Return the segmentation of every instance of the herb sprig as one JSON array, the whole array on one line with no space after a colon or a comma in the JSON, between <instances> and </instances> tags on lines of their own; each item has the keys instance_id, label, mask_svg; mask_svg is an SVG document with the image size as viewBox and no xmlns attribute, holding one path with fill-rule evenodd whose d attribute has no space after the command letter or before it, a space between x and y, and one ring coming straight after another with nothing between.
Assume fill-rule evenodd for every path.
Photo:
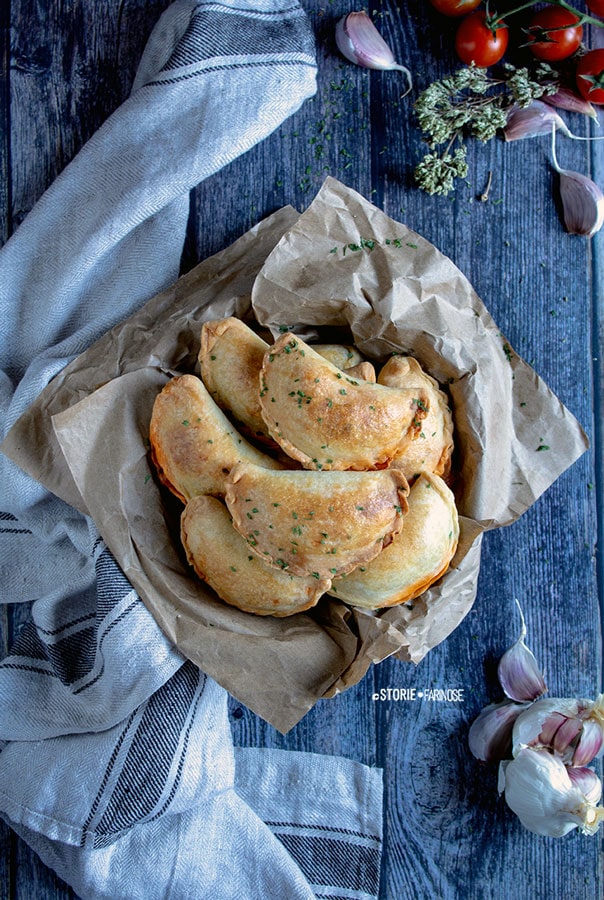
<instances>
[{"instance_id":1,"label":"herb sprig","mask_svg":"<svg viewBox=\"0 0 604 900\"><path fill-rule=\"evenodd\" d=\"M473 137L483 142L490 140L506 125L508 109L514 104L519 107L527 107L534 100L556 92L560 88L557 73L545 63L538 64L533 71L506 63L496 75L489 69L479 68L473 65L463 67L453 74L432 83L420 94L414 105L417 121L430 150L416 166L414 174L417 185L430 194L448 195L454 187L457 178L465 178L468 172L465 138ZM436 150L444 144L444 151Z\"/></svg>"}]
</instances>

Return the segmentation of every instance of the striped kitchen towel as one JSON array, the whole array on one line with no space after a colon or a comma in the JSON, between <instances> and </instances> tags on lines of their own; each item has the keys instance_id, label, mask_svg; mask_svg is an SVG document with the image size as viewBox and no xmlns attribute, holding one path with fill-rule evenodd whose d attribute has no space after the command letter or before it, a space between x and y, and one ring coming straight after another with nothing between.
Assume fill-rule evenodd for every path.
<instances>
[{"instance_id":1,"label":"striped kitchen towel","mask_svg":"<svg viewBox=\"0 0 604 900\"><path fill-rule=\"evenodd\" d=\"M118 567L90 519L52 495L0 454L0 600L31 603L31 616L0 668L0 814L82 898L120 900L197 897L212 900L277 900L314 897L365 900L378 896L381 838L381 772L342 758L255 748L233 748L227 713L227 693L172 647ZM108 120L57 179L0 252L0 435L5 433L49 381L71 358L177 278L188 213L189 190L270 133L316 89L313 35L301 8L291 0L177 0L160 19L144 54L131 96Z\"/></svg>"},{"instance_id":2,"label":"striped kitchen towel","mask_svg":"<svg viewBox=\"0 0 604 900\"><path fill-rule=\"evenodd\" d=\"M171 647L103 544L98 538L93 553L96 576L95 591L56 602L54 598L37 601L9 656L0 663L1 736L8 739L0 753L0 809L8 824L85 900L147 900L196 897L212 900L297 900L301 898L343 898L361 900L378 897L381 844L382 783L379 771L343 758L262 748L233 748L227 712L227 693Z\"/></svg>"}]
</instances>

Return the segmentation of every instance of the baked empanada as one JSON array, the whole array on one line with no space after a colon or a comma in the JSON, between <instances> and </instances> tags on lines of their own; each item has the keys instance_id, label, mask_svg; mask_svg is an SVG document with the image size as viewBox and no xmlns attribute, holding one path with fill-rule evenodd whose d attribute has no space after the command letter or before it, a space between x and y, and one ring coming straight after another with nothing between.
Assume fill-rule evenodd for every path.
<instances>
[{"instance_id":1,"label":"baked empanada","mask_svg":"<svg viewBox=\"0 0 604 900\"><path fill-rule=\"evenodd\" d=\"M306 469L342 470L349 469L364 470L386 467L420 428L429 409L429 396L422 387L405 390L367 382L352 378L324 358L293 333L284 333L265 354L262 367L260 398L262 413L270 434L289 456L300 461Z\"/></svg>"},{"instance_id":2,"label":"baked empanada","mask_svg":"<svg viewBox=\"0 0 604 900\"><path fill-rule=\"evenodd\" d=\"M218 406L232 414L236 420L245 426L255 438L267 439L267 428L261 414L259 391L259 376L264 356L270 346L241 320L235 317L205 322L202 327L199 361L202 380Z\"/></svg>"},{"instance_id":3,"label":"baked empanada","mask_svg":"<svg viewBox=\"0 0 604 900\"><path fill-rule=\"evenodd\" d=\"M363 361L354 366L353 366L346 370L346 373L349 377L373 383L376 383L377 379L375 369L372 363L368 361Z\"/></svg>"},{"instance_id":4,"label":"baked empanada","mask_svg":"<svg viewBox=\"0 0 604 900\"><path fill-rule=\"evenodd\" d=\"M198 576L210 586L223 601L244 611L258 615L288 616L314 606L331 585L330 580L295 576L290 573L267 565L258 555L251 553L247 542L233 527L229 512L221 501L208 495L202 495L189 500L181 517L181 538L189 562Z\"/></svg>"},{"instance_id":5,"label":"baked empanada","mask_svg":"<svg viewBox=\"0 0 604 900\"><path fill-rule=\"evenodd\" d=\"M446 395L440 388L437 381L425 372L417 360L411 357L397 355L391 357L379 372L378 382L388 386L402 388L421 388L429 394L429 409L420 429L400 454L396 455L391 464L402 469L409 482L423 470L430 471L446 479L450 473L453 444L453 420Z\"/></svg>"},{"instance_id":6,"label":"baked empanada","mask_svg":"<svg viewBox=\"0 0 604 900\"><path fill-rule=\"evenodd\" d=\"M443 480L432 473L424 472L417 479L411 489L408 500L408 509L403 528L377 558L341 578L337 578L332 585L331 594L351 605L369 609L377 609L402 603L418 596L445 573L456 550L459 534L458 516L453 495Z\"/></svg>"},{"instance_id":7,"label":"baked empanada","mask_svg":"<svg viewBox=\"0 0 604 900\"><path fill-rule=\"evenodd\" d=\"M323 343L321 344L313 344L312 347L317 353L337 367L343 370L347 370L356 366L365 361L364 357L354 346L341 344L329 343Z\"/></svg>"},{"instance_id":8,"label":"baked empanada","mask_svg":"<svg viewBox=\"0 0 604 900\"><path fill-rule=\"evenodd\" d=\"M408 484L401 472L394 469L363 472L348 471L326 472L304 470L273 472L248 463L241 463L234 468L227 480L226 503L236 528L255 552L272 565L297 575L309 575L319 579L345 573L377 556L403 526L407 505Z\"/></svg>"},{"instance_id":9,"label":"baked empanada","mask_svg":"<svg viewBox=\"0 0 604 900\"><path fill-rule=\"evenodd\" d=\"M171 379L157 396L153 408L150 426L151 457L157 469L160 480L184 503L201 493L223 494L225 479L237 461L246 460L268 468L281 468L279 463L257 450L240 435L212 399L200 379L193 375L186 374Z\"/></svg>"}]
</instances>

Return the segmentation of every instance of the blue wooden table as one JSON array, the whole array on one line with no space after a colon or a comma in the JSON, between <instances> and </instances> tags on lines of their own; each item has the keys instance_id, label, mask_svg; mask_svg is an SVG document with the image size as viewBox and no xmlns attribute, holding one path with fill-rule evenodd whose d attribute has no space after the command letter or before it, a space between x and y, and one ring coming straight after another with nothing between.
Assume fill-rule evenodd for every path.
<instances>
[{"instance_id":1,"label":"blue wooden table","mask_svg":"<svg viewBox=\"0 0 604 900\"><path fill-rule=\"evenodd\" d=\"M604 581L601 552L603 496L602 468L603 240L566 235L554 199L558 181L550 165L548 141L468 143L469 173L449 198L430 196L414 187L412 173L423 148L411 105L420 89L458 67L453 50L453 25L421 0L378 0L371 11L381 32L414 75L415 91L403 100L404 76L355 68L335 51L334 22L355 7L344 0L303 0L317 38L318 94L268 139L195 190L184 267L222 249L265 216L287 203L304 210L329 172L432 242L466 274L517 354L526 359L582 424L592 446L516 524L485 535L477 601L457 630L417 666L388 658L346 693L319 704L285 737L233 700L231 710L235 743L339 754L385 769L385 851L380 892L384 900L427 898L593 899L602 895L601 838L573 833L558 841L527 833L496 793L496 770L480 766L467 751L467 729L484 704L498 697L495 670L498 658L518 634L513 598L519 598L530 626L530 644L545 669L550 696L595 696L602 689L601 604ZM128 93L145 40L168 0L69 0L11 0L1 8L0 161L0 237L6 240L57 174ZM0 898L62 900L74 896L5 825L0 825ZM588 174L604 186L604 154L597 143L565 141L559 148L561 166ZM432 687L463 689L463 702L374 700L372 695L387 687L422 690ZM0 629L4 653L24 621L26 609L0 605ZM596 128L575 113L566 119L580 136ZM492 172L489 200L478 200ZM604 44L594 30L586 36L592 46Z\"/></svg>"}]
</instances>

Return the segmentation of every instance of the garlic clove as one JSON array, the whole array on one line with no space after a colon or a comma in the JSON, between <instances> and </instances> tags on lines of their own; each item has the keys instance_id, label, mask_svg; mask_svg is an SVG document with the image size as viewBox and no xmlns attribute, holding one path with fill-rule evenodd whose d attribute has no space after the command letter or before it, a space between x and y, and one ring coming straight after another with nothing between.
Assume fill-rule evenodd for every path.
<instances>
[{"instance_id":1,"label":"garlic clove","mask_svg":"<svg viewBox=\"0 0 604 900\"><path fill-rule=\"evenodd\" d=\"M582 174L562 169L559 173L560 179L560 192L562 203L565 228L570 233L591 237L598 232L604 223L604 194L595 182Z\"/></svg>"},{"instance_id":2,"label":"garlic clove","mask_svg":"<svg viewBox=\"0 0 604 900\"><path fill-rule=\"evenodd\" d=\"M527 107L512 106L508 113L506 125L503 131L504 138L507 142L549 134L553 129L560 130L565 134L570 135L568 128L558 113L552 107L536 99Z\"/></svg>"},{"instance_id":3,"label":"garlic clove","mask_svg":"<svg viewBox=\"0 0 604 900\"><path fill-rule=\"evenodd\" d=\"M572 766L585 766L604 752L604 695L600 694L593 702L583 700L578 702L578 712L583 724L582 730L575 748L572 760Z\"/></svg>"},{"instance_id":4,"label":"garlic clove","mask_svg":"<svg viewBox=\"0 0 604 900\"><path fill-rule=\"evenodd\" d=\"M569 721L568 717L561 713L556 711L550 715L544 720L542 729L538 737L539 742L546 746L552 745L558 731L565 722Z\"/></svg>"},{"instance_id":5,"label":"garlic clove","mask_svg":"<svg viewBox=\"0 0 604 900\"><path fill-rule=\"evenodd\" d=\"M523 748L544 748L553 752L557 733L567 721L578 721L580 728L579 711L579 701L572 698L541 698L530 706L519 715L514 725L513 733L512 754L515 758ZM573 751L566 747L561 753L565 761L570 763ZM564 731L558 740L561 747L564 742Z\"/></svg>"},{"instance_id":6,"label":"garlic clove","mask_svg":"<svg viewBox=\"0 0 604 900\"><path fill-rule=\"evenodd\" d=\"M587 784L587 776L579 776L574 784L562 760L546 751L523 748L514 760L503 763L500 771L499 786L508 805L518 817L525 828L534 833L545 836L561 837L577 827L587 834L595 834L604 816L604 808L596 806L591 798L595 793L593 781ZM581 787L588 787L587 795Z\"/></svg>"},{"instance_id":7,"label":"garlic clove","mask_svg":"<svg viewBox=\"0 0 604 900\"><path fill-rule=\"evenodd\" d=\"M602 794L602 784L596 773L591 769L586 766L580 767L568 767L567 772L572 784L582 792L590 803L597 804L601 798Z\"/></svg>"},{"instance_id":8,"label":"garlic clove","mask_svg":"<svg viewBox=\"0 0 604 900\"><path fill-rule=\"evenodd\" d=\"M532 652L525 644L526 626L520 605L516 599L521 619L521 633L516 643L505 652L501 658L498 667L498 678L505 693L509 698L518 702L525 702L534 700L542 695L547 689L543 675Z\"/></svg>"},{"instance_id":9,"label":"garlic clove","mask_svg":"<svg viewBox=\"0 0 604 900\"><path fill-rule=\"evenodd\" d=\"M412 78L408 68L397 63L391 50L380 34L367 13L363 11L349 13L336 23L335 38L339 51L350 61L365 68L380 70L398 70L403 72L408 80L407 94L412 89Z\"/></svg>"},{"instance_id":10,"label":"garlic clove","mask_svg":"<svg viewBox=\"0 0 604 900\"><path fill-rule=\"evenodd\" d=\"M491 762L503 760L511 754L513 726L520 713L526 708L526 704L517 704L512 701L508 700L498 703L490 704L483 709L470 727L468 737L469 750L479 760L485 762Z\"/></svg>"},{"instance_id":11,"label":"garlic clove","mask_svg":"<svg viewBox=\"0 0 604 900\"><path fill-rule=\"evenodd\" d=\"M558 164L555 148L555 139L556 129L552 126L552 160L554 168L558 172L560 180L560 195L562 203L564 224L568 233L591 237L598 232L604 223L604 194L596 183L588 177L576 172L562 169Z\"/></svg>"},{"instance_id":12,"label":"garlic clove","mask_svg":"<svg viewBox=\"0 0 604 900\"><path fill-rule=\"evenodd\" d=\"M516 757L522 748L545 749L557 755L567 764L575 766L585 766L604 752L604 702L601 694L596 701L571 698L542 698L520 712L514 724L512 739L512 755Z\"/></svg>"},{"instance_id":13,"label":"garlic clove","mask_svg":"<svg viewBox=\"0 0 604 900\"><path fill-rule=\"evenodd\" d=\"M572 765L579 767L586 766L594 759L601 755L604 748L604 734L600 725L592 719L588 719L583 723L583 727L572 757Z\"/></svg>"},{"instance_id":14,"label":"garlic clove","mask_svg":"<svg viewBox=\"0 0 604 900\"><path fill-rule=\"evenodd\" d=\"M583 724L579 718L566 718L556 731L553 740L553 748L555 752L562 756L568 751L571 746L577 739L583 728Z\"/></svg>"},{"instance_id":15,"label":"garlic clove","mask_svg":"<svg viewBox=\"0 0 604 900\"><path fill-rule=\"evenodd\" d=\"M553 94L545 95L542 100L547 104L560 109L570 112L575 112L583 114L597 120L597 113L594 105L566 87L561 87Z\"/></svg>"}]
</instances>

